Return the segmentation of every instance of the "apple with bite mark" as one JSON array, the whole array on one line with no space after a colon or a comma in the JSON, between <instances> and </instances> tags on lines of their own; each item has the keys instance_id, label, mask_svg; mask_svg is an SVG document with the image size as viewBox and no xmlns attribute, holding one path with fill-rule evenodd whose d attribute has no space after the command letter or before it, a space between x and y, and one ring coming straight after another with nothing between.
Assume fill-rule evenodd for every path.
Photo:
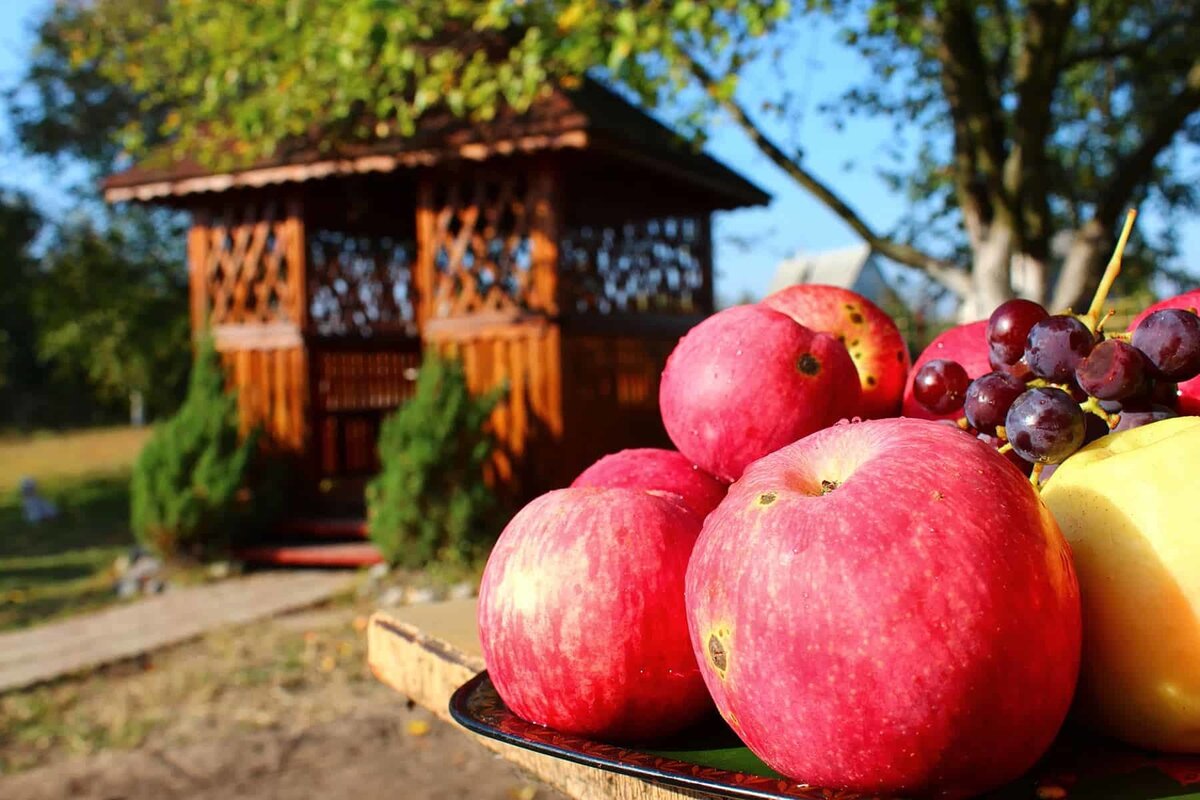
<instances>
[{"instance_id":1,"label":"apple with bite mark","mask_svg":"<svg viewBox=\"0 0 1200 800\"><path fill-rule=\"evenodd\" d=\"M489 674L502 700L521 718L562 731L609 742L647 742L678 732L711 712L712 707L690 645L683 596L686 566L702 522L676 495L621 488L570 488L553 491L530 502L509 522L490 555L482 579L478 603L479 635Z\"/></svg>"},{"instance_id":2,"label":"apple with bite mark","mask_svg":"<svg viewBox=\"0 0 1200 800\"><path fill-rule=\"evenodd\" d=\"M603 456L572 481L571 487L622 488L663 491L680 495L689 508L703 518L724 498L728 486L702 470L677 451L654 448L634 448Z\"/></svg>"},{"instance_id":3,"label":"apple with bite mark","mask_svg":"<svg viewBox=\"0 0 1200 800\"><path fill-rule=\"evenodd\" d=\"M939 422L900 418L834 425L752 463L706 521L688 568L686 598L693 646L718 710L749 748L771 767L794 780L839 791L962 798L1001 785L1027 771L1051 744L1070 706L1079 665L1081 628L1079 592L1067 543L1029 481L990 446Z\"/></svg>"},{"instance_id":4,"label":"apple with bite mark","mask_svg":"<svg viewBox=\"0 0 1200 800\"><path fill-rule=\"evenodd\" d=\"M858 413L861 391L857 371L845 347L832 335L812 331L782 313L758 304L728 308L702 321L681 338L666 362L660 385L659 404L664 427L678 450L687 458L721 480L736 481L747 464L806 435Z\"/></svg>"},{"instance_id":5,"label":"apple with bite mark","mask_svg":"<svg viewBox=\"0 0 1200 800\"><path fill-rule=\"evenodd\" d=\"M914 398L913 387L914 378L923 364L936 359L946 359L954 361L963 367L972 380L992 371L990 364L986 337L987 319L953 327L935 337L914 362L906 384L901 412L903 416L924 419L956 419L962 416L959 410L943 414L937 414L925 408Z\"/></svg>"},{"instance_id":6,"label":"apple with bite mark","mask_svg":"<svg viewBox=\"0 0 1200 800\"><path fill-rule=\"evenodd\" d=\"M907 345L895 323L889 315L868 299L848 289L823 284L800 284L783 289L765 298L762 304L788 315L806 327L836 336L846 347L855 364L859 376L862 393L859 415L866 418L880 418L898 415L911 362Z\"/></svg>"},{"instance_id":7,"label":"apple with bite mark","mask_svg":"<svg viewBox=\"0 0 1200 800\"><path fill-rule=\"evenodd\" d=\"M1165 300L1150 306L1141 312L1131 323L1128 330L1133 331L1142 320L1153 312L1168 308L1200 310L1200 289L1195 289ZM1180 414L1187 415L1200 415L1200 376L1181 382L1178 387L1177 406Z\"/></svg>"}]
</instances>

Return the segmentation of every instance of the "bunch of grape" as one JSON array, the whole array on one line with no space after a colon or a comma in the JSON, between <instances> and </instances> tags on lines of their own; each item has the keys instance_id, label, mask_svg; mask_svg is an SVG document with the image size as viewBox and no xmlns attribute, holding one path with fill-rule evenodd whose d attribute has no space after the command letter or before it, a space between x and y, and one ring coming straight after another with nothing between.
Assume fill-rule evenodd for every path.
<instances>
[{"instance_id":1,"label":"bunch of grape","mask_svg":"<svg viewBox=\"0 0 1200 800\"><path fill-rule=\"evenodd\" d=\"M913 386L915 399L933 413L946 414L961 409L964 416L958 425L998 444L1033 465L1057 465L1088 442L1111 431L1137 427L1176 414L1177 383L1200 375L1200 318L1190 310L1164 309L1147 316L1131 334L1104 334L1101 325L1089 325L1087 315L1050 314L1039 304L1018 298L1002 304L991 315L987 328L991 372L972 380L958 362L942 359L927 362L916 374Z\"/></svg>"}]
</instances>

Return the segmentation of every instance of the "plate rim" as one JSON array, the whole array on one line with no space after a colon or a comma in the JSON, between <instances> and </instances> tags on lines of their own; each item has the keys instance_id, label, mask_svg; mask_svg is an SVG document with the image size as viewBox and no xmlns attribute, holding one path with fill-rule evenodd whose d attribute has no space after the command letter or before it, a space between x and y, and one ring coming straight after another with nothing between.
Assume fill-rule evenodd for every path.
<instances>
[{"instance_id":1,"label":"plate rim","mask_svg":"<svg viewBox=\"0 0 1200 800\"><path fill-rule=\"evenodd\" d=\"M659 784L703 792L741 800L801 800L806 796L793 793L786 794L755 787L716 781L684 772L688 767L703 766L663 756L655 756L637 748L623 745L609 745L629 752L642 753L660 760L663 767L678 766L676 771L628 763L600 755L592 755L552 744L529 739L498 729L475 718L467 709L469 699L486 681L495 689L485 668L455 690L449 702L449 714L459 725L478 735L520 748L585 766L594 767L601 765L609 771ZM705 767L731 776L743 776L750 780L778 780L781 784L788 781L726 770L719 767ZM791 783L798 789L816 789L799 783ZM562 733L561 735L586 741L591 741L573 734ZM869 796L855 795L863 800L869 800Z\"/></svg>"}]
</instances>

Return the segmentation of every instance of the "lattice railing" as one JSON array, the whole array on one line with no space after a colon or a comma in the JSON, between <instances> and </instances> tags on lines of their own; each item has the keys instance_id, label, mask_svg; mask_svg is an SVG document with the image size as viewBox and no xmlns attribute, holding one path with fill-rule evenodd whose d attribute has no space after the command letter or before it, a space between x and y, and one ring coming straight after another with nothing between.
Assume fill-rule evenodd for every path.
<instances>
[{"instance_id":1,"label":"lattice railing","mask_svg":"<svg viewBox=\"0 0 1200 800\"><path fill-rule=\"evenodd\" d=\"M415 247L412 242L388 237L353 235L335 231L319 230L309 232L309 261L308 272L310 325L315 332L324 335L371 334L383 332L415 334L416 328L412 274Z\"/></svg>"},{"instance_id":2,"label":"lattice railing","mask_svg":"<svg viewBox=\"0 0 1200 800\"><path fill-rule=\"evenodd\" d=\"M302 235L299 227L289 220L277 204L267 203L226 210L225 214L211 221L205 232L205 244L201 270L210 323L216 325L267 323L296 321L296 294L289 282L289 253L294 252L294 238Z\"/></svg>"},{"instance_id":3,"label":"lattice railing","mask_svg":"<svg viewBox=\"0 0 1200 800\"><path fill-rule=\"evenodd\" d=\"M711 271L708 252L709 244L706 220L696 217L673 217L613 226L584 225L565 232L560 241L560 280L564 311L579 314L644 313L673 314L707 313L711 310Z\"/></svg>"},{"instance_id":4,"label":"lattice railing","mask_svg":"<svg viewBox=\"0 0 1200 800\"><path fill-rule=\"evenodd\" d=\"M435 317L453 317L481 313L528 309L545 310L554 299L541 297L535 289L534 243L538 205L545 201L545 183L515 175L477 175L467 180L454 181L439 187L433 196L431 245L434 287L430 314Z\"/></svg>"}]
</instances>

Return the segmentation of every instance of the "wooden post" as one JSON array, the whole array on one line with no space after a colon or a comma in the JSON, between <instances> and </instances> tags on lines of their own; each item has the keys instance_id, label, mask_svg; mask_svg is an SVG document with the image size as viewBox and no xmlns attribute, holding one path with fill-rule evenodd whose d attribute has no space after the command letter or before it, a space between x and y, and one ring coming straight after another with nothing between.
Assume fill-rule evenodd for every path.
<instances>
[{"instance_id":1,"label":"wooden post","mask_svg":"<svg viewBox=\"0 0 1200 800\"><path fill-rule=\"evenodd\" d=\"M189 277L189 288L191 328L194 336L200 333L207 327L208 321L207 270L209 229L210 216L208 210L198 210L193 213L192 222L187 239L187 265Z\"/></svg>"},{"instance_id":2,"label":"wooden post","mask_svg":"<svg viewBox=\"0 0 1200 800\"><path fill-rule=\"evenodd\" d=\"M557 315L560 307L558 293L560 197L559 185L559 174L550 161L542 159L533 173L531 191L533 210L530 222L532 286L531 306L552 316Z\"/></svg>"},{"instance_id":3,"label":"wooden post","mask_svg":"<svg viewBox=\"0 0 1200 800\"><path fill-rule=\"evenodd\" d=\"M285 227L287 240L286 255L290 307L287 312L302 334L307 332L309 321L309 296L307 266L307 234L302 200L298 197L292 196L285 202Z\"/></svg>"},{"instance_id":4,"label":"wooden post","mask_svg":"<svg viewBox=\"0 0 1200 800\"><path fill-rule=\"evenodd\" d=\"M699 261L702 270L703 280L698 299L698 312L707 316L715 312L712 231L712 218L710 212L702 212L696 217L698 229L696 255Z\"/></svg>"},{"instance_id":5,"label":"wooden post","mask_svg":"<svg viewBox=\"0 0 1200 800\"><path fill-rule=\"evenodd\" d=\"M418 329L423 334L425 329L425 325L434 312L433 304L435 287L436 225L436 210L434 206L434 185L432 176L426 172L418 181L416 197L416 254L412 285L418 299L414 307Z\"/></svg>"}]
</instances>

